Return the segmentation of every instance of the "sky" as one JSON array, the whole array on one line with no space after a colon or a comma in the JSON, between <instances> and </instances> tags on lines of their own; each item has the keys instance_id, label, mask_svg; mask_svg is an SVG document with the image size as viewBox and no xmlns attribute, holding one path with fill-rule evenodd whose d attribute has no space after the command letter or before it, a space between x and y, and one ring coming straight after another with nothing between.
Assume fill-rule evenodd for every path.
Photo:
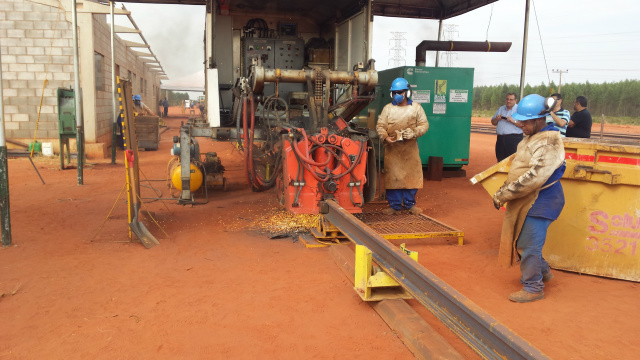
<instances>
[{"instance_id":1,"label":"sky","mask_svg":"<svg viewBox=\"0 0 640 360\"><path fill-rule=\"evenodd\" d=\"M562 83L583 82L599 83L621 81L627 79L640 79L640 49L637 45L640 38L640 1L626 0L588 1L580 0L531 0L525 82L534 85L559 81L559 75L552 70L563 70ZM519 84L524 26L525 0L501 0L465 14L443 21L444 26L453 24L455 31L443 35L443 40L451 36L453 41L488 41L513 42L511 49L505 53L458 52L451 54L449 63L446 54L441 53L440 66L466 67L475 68L474 85ZM125 3L127 8L160 61L170 80L203 77L203 42L205 11L204 6L143 4ZM393 43L391 32L403 32L406 66L415 65L415 47L423 40L437 40L438 21L381 17L374 17L372 54L378 71L394 67L389 49ZM427 66L435 66L435 52L427 52ZM130 26L125 16L118 16L115 24ZM125 34L128 40L141 41L134 35Z\"/></svg>"}]
</instances>

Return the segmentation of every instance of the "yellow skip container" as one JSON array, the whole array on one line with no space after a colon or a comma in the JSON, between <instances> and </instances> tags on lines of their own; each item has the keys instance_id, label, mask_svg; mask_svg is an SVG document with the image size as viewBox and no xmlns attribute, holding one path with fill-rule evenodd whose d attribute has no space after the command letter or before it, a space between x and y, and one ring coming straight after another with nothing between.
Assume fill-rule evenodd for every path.
<instances>
[{"instance_id":1,"label":"yellow skip container","mask_svg":"<svg viewBox=\"0 0 640 360\"><path fill-rule=\"evenodd\" d=\"M567 166L565 173L561 181L565 196L565 206L560 216L549 228L546 243L543 249L543 255L552 268L633 281L640 281L640 144L636 142L607 141L591 139L566 138L564 142ZM481 183L491 197L506 180L513 155L470 179L473 184Z\"/></svg>"}]
</instances>

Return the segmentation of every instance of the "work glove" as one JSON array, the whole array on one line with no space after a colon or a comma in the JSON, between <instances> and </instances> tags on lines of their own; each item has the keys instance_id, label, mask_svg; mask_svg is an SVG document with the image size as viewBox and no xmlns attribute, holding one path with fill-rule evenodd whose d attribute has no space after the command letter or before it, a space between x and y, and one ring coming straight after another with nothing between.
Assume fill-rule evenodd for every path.
<instances>
[{"instance_id":1,"label":"work glove","mask_svg":"<svg viewBox=\"0 0 640 360\"><path fill-rule=\"evenodd\" d=\"M493 197L493 203L494 207L498 210L500 210L502 206L501 202L499 201L495 195Z\"/></svg>"},{"instance_id":2,"label":"work glove","mask_svg":"<svg viewBox=\"0 0 640 360\"><path fill-rule=\"evenodd\" d=\"M411 128L406 128L408 129L404 129L402 132L403 139L412 139L416 138L416 134L415 133Z\"/></svg>"}]
</instances>

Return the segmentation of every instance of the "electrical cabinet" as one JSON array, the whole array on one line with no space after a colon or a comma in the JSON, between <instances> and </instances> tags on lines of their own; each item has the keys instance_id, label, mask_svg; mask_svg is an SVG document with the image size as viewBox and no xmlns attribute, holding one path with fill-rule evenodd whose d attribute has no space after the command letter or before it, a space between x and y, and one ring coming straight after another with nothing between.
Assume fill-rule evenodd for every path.
<instances>
[{"instance_id":1,"label":"electrical cabinet","mask_svg":"<svg viewBox=\"0 0 640 360\"><path fill-rule=\"evenodd\" d=\"M302 69L304 65L304 41L298 38L282 39L260 38L244 38L244 60L245 72L248 72L254 58L258 58L265 69ZM294 92L303 91L305 84L283 84L278 85L278 92L280 97L287 100L289 93ZM271 83L265 84L264 95L268 96L275 93L275 84Z\"/></svg>"},{"instance_id":2,"label":"electrical cabinet","mask_svg":"<svg viewBox=\"0 0 640 360\"><path fill-rule=\"evenodd\" d=\"M376 122L384 106L391 103L390 92L391 83L395 78L402 77L408 81L411 87L412 94L411 98L413 102L420 103L426 113L430 128L426 134L418 139L419 150L423 166L427 165L429 156L442 157L444 169L458 169L469 163L469 157L474 68L409 67L405 66L386 70L378 72L378 85L376 89L376 98L359 116L359 122L366 122L368 116L374 115Z\"/></svg>"}]
</instances>

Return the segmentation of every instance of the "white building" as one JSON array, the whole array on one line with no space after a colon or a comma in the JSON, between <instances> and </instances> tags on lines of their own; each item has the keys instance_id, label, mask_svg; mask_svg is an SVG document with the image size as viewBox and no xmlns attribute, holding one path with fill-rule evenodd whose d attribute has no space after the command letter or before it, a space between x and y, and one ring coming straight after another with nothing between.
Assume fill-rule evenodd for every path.
<instances>
[{"instance_id":1,"label":"white building","mask_svg":"<svg viewBox=\"0 0 640 360\"><path fill-rule=\"evenodd\" d=\"M55 151L58 152L58 128L57 89L74 87L74 71L71 0L0 0L0 38L6 138L27 143L33 140L37 125L37 141L53 141ZM112 99L111 38L110 23L106 22L110 10L109 6L88 0L77 0L77 12L79 48L80 86L82 90L85 140L87 156L91 158L105 157L112 140L113 118ZM156 109L160 96L160 80L166 78L153 53L133 50L137 48L149 48L146 44L123 40L116 35L115 48L116 73L122 78L132 80L133 94L140 94L143 101L152 109ZM116 32L137 33L137 29L118 27ZM128 11L116 9L118 16L129 15Z\"/></svg>"}]
</instances>

